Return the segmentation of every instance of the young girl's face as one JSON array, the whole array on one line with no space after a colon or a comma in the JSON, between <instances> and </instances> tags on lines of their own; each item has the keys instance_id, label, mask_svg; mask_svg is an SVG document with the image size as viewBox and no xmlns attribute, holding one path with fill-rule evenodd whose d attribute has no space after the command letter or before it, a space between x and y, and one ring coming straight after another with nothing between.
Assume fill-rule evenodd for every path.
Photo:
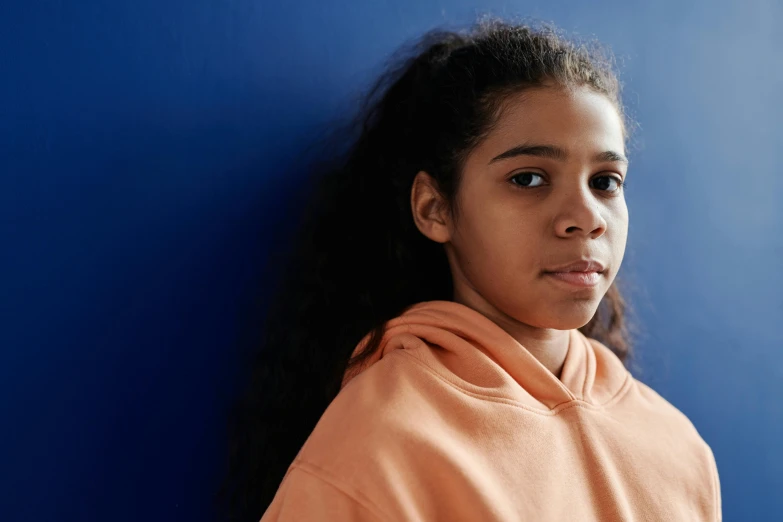
<instances>
[{"instance_id":1,"label":"young girl's face","mask_svg":"<svg viewBox=\"0 0 783 522\"><path fill-rule=\"evenodd\" d=\"M617 274L623 259L628 231L628 212L622 184L628 166L624 158L624 135L620 114L607 97L586 88L569 91L557 88L539 88L523 92L508 99L497 123L486 138L466 159L458 195L458 220L448 223L448 238L445 245L455 283L455 299L480 310L492 309L530 326L563 330L578 328L589 322ZM605 266L593 286L580 286L566 282L548 273L555 268L585 258L593 258Z\"/></svg>"}]
</instances>

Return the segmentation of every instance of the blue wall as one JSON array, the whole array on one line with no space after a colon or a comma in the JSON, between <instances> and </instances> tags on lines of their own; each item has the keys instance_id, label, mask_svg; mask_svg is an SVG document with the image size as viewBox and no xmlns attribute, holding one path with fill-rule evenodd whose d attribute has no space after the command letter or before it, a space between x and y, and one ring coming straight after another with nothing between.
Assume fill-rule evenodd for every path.
<instances>
[{"instance_id":1,"label":"blue wall","mask_svg":"<svg viewBox=\"0 0 783 522\"><path fill-rule=\"evenodd\" d=\"M671 0L632 6L629 2L363 1L255 2L251 0L82 0L78 2L27 0L0 5L0 420L0 519L12 521L157 520L208 521L223 456L225 409L233 388L239 347L250 341L265 254L286 232L281 195L293 194L306 179L295 173L302 147L323 125L352 107L351 99L398 43L436 25L455 26L480 13L533 16L609 43L620 57L628 105L641 127L629 179L630 237L623 275L637 284L636 306L646 328L639 349L645 380L688 415L715 452L721 475L726 520L779 520L783 507L783 332L783 175L783 112L782 5L774 0L676 2Z\"/></svg>"}]
</instances>

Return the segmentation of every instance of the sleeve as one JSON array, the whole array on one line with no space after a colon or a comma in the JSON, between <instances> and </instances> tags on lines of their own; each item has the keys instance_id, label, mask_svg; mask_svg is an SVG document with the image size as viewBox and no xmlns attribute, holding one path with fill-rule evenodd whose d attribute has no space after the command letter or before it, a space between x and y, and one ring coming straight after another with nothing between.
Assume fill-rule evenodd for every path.
<instances>
[{"instance_id":1,"label":"sleeve","mask_svg":"<svg viewBox=\"0 0 783 522\"><path fill-rule=\"evenodd\" d=\"M358 500L336 484L329 481L312 471L299 466L294 466L287 473L270 505L259 522L297 522L301 521L316 522L381 522L386 520L369 504Z\"/></svg>"},{"instance_id":2,"label":"sleeve","mask_svg":"<svg viewBox=\"0 0 783 522\"><path fill-rule=\"evenodd\" d=\"M714 454L708 445L708 452L712 467L712 483L714 500L715 518L716 522L722 522L722 503L719 474Z\"/></svg>"}]
</instances>

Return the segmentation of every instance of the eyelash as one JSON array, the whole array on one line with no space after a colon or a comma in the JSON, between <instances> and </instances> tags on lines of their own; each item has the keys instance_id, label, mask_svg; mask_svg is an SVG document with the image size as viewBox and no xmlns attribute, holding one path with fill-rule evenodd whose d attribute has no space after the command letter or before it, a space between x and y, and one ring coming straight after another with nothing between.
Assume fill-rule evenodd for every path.
<instances>
[{"instance_id":1,"label":"eyelash","mask_svg":"<svg viewBox=\"0 0 783 522\"><path fill-rule=\"evenodd\" d=\"M627 182L622 180L623 179L617 176L611 176L608 175L604 176L599 176L596 178L603 178L605 177L614 179L618 183L618 188L613 191L602 191L611 194L618 193L627 189ZM533 172L520 172L517 173L509 179L509 182L517 188L522 189L531 189L540 188L540 186L533 187L529 187L523 186L513 182L514 179L522 175L531 174L543 178L545 177L541 174Z\"/></svg>"}]
</instances>

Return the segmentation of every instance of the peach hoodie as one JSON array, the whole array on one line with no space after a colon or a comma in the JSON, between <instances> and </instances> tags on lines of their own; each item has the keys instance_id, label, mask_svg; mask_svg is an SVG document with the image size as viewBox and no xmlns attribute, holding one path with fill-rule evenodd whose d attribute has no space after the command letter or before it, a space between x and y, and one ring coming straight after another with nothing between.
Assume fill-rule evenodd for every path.
<instances>
[{"instance_id":1,"label":"peach hoodie","mask_svg":"<svg viewBox=\"0 0 783 522\"><path fill-rule=\"evenodd\" d=\"M262 521L471 521L579 521L721 521L720 479L712 452L687 417L645 384L635 380L609 348L573 329L560 381L517 341L487 317L462 304L448 301L420 302L389 323L377 356L352 376L346 374L341 391L330 404L288 470Z\"/></svg>"}]
</instances>

